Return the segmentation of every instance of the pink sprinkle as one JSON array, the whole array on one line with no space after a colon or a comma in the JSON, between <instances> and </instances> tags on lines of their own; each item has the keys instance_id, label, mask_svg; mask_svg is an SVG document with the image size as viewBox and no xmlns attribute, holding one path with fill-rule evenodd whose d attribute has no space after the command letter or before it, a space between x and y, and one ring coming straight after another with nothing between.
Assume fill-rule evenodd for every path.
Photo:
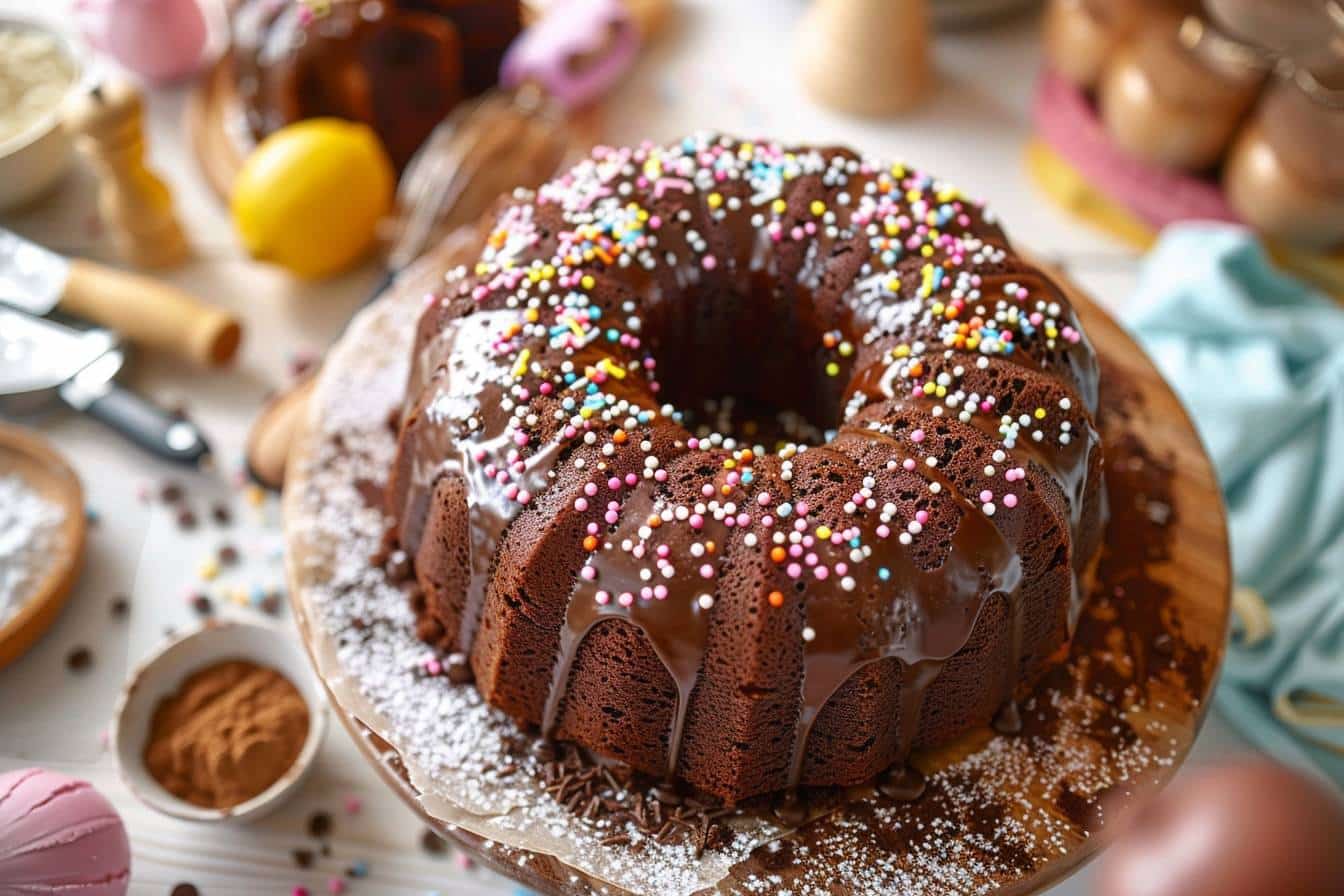
<instances>
[{"instance_id":1,"label":"pink sprinkle","mask_svg":"<svg viewBox=\"0 0 1344 896\"><path fill-rule=\"evenodd\" d=\"M757 503L762 506L768 505L771 500L770 493L764 492L757 496Z\"/></svg>"},{"instance_id":2,"label":"pink sprinkle","mask_svg":"<svg viewBox=\"0 0 1344 896\"><path fill-rule=\"evenodd\" d=\"M714 570L711 564L706 563L700 567L699 571L702 578L709 579L714 576Z\"/></svg>"},{"instance_id":3,"label":"pink sprinkle","mask_svg":"<svg viewBox=\"0 0 1344 896\"><path fill-rule=\"evenodd\" d=\"M621 486L621 480L617 477L614 476L609 479L607 484L609 489L613 491L619 490Z\"/></svg>"},{"instance_id":4,"label":"pink sprinkle","mask_svg":"<svg viewBox=\"0 0 1344 896\"><path fill-rule=\"evenodd\" d=\"M796 558L801 557L804 549L801 544L792 544L788 549L789 556Z\"/></svg>"},{"instance_id":5,"label":"pink sprinkle","mask_svg":"<svg viewBox=\"0 0 1344 896\"><path fill-rule=\"evenodd\" d=\"M425 669L430 676L437 676L441 674L443 670L442 665L437 658L429 658L424 665ZM348 807L346 811L353 815L358 809L352 811Z\"/></svg>"},{"instance_id":6,"label":"pink sprinkle","mask_svg":"<svg viewBox=\"0 0 1344 896\"><path fill-rule=\"evenodd\" d=\"M788 565L785 572L792 578L796 579L802 574L802 567L796 562Z\"/></svg>"},{"instance_id":7,"label":"pink sprinkle","mask_svg":"<svg viewBox=\"0 0 1344 896\"><path fill-rule=\"evenodd\" d=\"M514 436L514 442L519 446L526 446L529 441L529 437L526 432L521 431L517 431Z\"/></svg>"},{"instance_id":8,"label":"pink sprinkle","mask_svg":"<svg viewBox=\"0 0 1344 896\"><path fill-rule=\"evenodd\" d=\"M1016 495L1010 493L1003 496L1002 502L1006 507L1011 508L1016 507L1018 503L1018 499Z\"/></svg>"},{"instance_id":9,"label":"pink sprinkle","mask_svg":"<svg viewBox=\"0 0 1344 896\"><path fill-rule=\"evenodd\" d=\"M619 514L615 511L608 511L604 517L605 520L608 524L613 525L617 523L619 519Z\"/></svg>"},{"instance_id":10,"label":"pink sprinkle","mask_svg":"<svg viewBox=\"0 0 1344 896\"><path fill-rule=\"evenodd\" d=\"M292 896L310 896L310 891L305 887L301 886L297 886L292 889Z\"/></svg>"},{"instance_id":11,"label":"pink sprinkle","mask_svg":"<svg viewBox=\"0 0 1344 896\"><path fill-rule=\"evenodd\" d=\"M885 539L890 536L890 528L885 524L880 524L876 530L877 537Z\"/></svg>"},{"instance_id":12,"label":"pink sprinkle","mask_svg":"<svg viewBox=\"0 0 1344 896\"><path fill-rule=\"evenodd\" d=\"M635 486L638 482L638 475L632 472L626 475L625 479L625 483L629 486Z\"/></svg>"},{"instance_id":13,"label":"pink sprinkle","mask_svg":"<svg viewBox=\"0 0 1344 896\"><path fill-rule=\"evenodd\" d=\"M915 515L915 520L922 525L928 522L929 515L927 511L923 510L918 510Z\"/></svg>"},{"instance_id":14,"label":"pink sprinkle","mask_svg":"<svg viewBox=\"0 0 1344 896\"><path fill-rule=\"evenodd\" d=\"M737 515L736 520L738 526L743 527L749 526L751 522L751 516L744 512Z\"/></svg>"},{"instance_id":15,"label":"pink sprinkle","mask_svg":"<svg viewBox=\"0 0 1344 896\"><path fill-rule=\"evenodd\" d=\"M655 552L659 558L664 558L664 559L670 555L670 547L666 544L659 544Z\"/></svg>"},{"instance_id":16,"label":"pink sprinkle","mask_svg":"<svg viewBox=\"0 0 1344 896\"><path fill-rule=\"evenodd\" d=\"M824 580L828 577L829 571L826 566L818 566L813 570L815 577L819 580Z\"/></svg>"},{"instance_id":17,"label":"pink sprinkle","mask_svg":"<svg viewBox=\"0 0 1344 896\"><path fill-rule=\"evenodd\" d=\"M663 600L667 598L668 594L668 588L664 585L660 584L653 587L653 592L656 599Z\"/></svg>"},{"instance_id":18,"label":"pink sprinkle","mask_svg":"<svg viewBox=\"0 0 1344 896\"><path fill-rule=\"evenodd\" d=\"M772 527L775 521L773 515L769 514L764 514L761 519L761 523L763 527L768 528Z\"/></svg>"},{"instance_id":19,"label":"pink sprinkle","mask_svg":"<svg viewBox=\"0 0 1344 896\"><path fill-rule=\"evenodd\" d=\"M701 262L703 268L708 271L716 269L717 261L714 255L705 255Z\"/></svg>"},{"instance_id":20,"label":"pink sprinkle","mask_svg":"<svg viewBox=\"0 0 1344 896\"><path fill-rule=\"evenodd\" d=\"M980 492L979 496L982 503L990 503L993 499L993 491L986 489Z\"/></svg>"},{"instance_id":21,"label":"pink sprinkle","mask_svg":"<svg viewBox=\"0 0 1344 896\"><path fill-rule=\"evenodd\" d=\"M668 476L667 471L661 468L655 471L654 476L655 481L660 482L665 482Z\"/></svg>"},{"instance_id":22,"label":"pink sprinkle","mask_svg":"<svg viewBox=\"0 0 1344 896\"><path fill-rule=\"evenodd\" d=\"M597 483L590 482L585 485L584 490L585 494L590 497L596 496L598 489Z\"/></svg>"},{"instance_id":23,"label":"pink sprinkle","mask_svg":"<svg viewBox=\"0 0 1344 896\"><path fill-rule=\"evenodd\" d=\"M925 438L925 431L921 428L917 428L911 432L910 437L912 442L919 443L923 442Z\"/></svg>"},{"instance_id":24,"label":"pink sprinkle","mask_svg":"<svg viewBox=\"0 0 1344 896\"><path fill-rule=\"evenodd\" d=\"M819 559L815 553L808 553L804 558L805 564L809 566L816 566Z\"/></svg>"},{"instance_id":25,"label":"pink sprinkle","mask_svg":"<svg viewBox=\"0 0 1344 896\"><path fill-rule=\"evenodd\" d=\"M704 521L703 517L699 514L692 514L688 521L692 528L697 529L697 530L703 527Z\"/></svg>"},{"instance_id":26,"label":"pink sprinkle","mask_svg":"<svg viewBox=\"0 0 1344 896\"><path fill-rule=\"evenodd\" d=\"M712 497L714 494L714 488L712 484L707 483L702 486L701 492L704 497Z\"/></svg>"},{"instance_id":27,"label":"pink sprinkle","mask_svg":"<svg viewBox=\"0 0 1344 896\"><path fill-rule=\"evenodd\" d=\"M580 512L585 512L588 508L588 501L584 497L580 497L575 500L574 505L575 509Z\"/></svg>"},{"instance_id":28,"label":"pink sprinkle","mask_svg":"<svg viewBox=\"0 0 1344 896\"><path fill-rule=\"evenodd\" d=\"M799 516L806 516L810 509L808 503L801 501L795 505L795 510Z\"/></svg>"},{"instance_id":29,"label":"pink sprinkle","mask_svg":"<svg viewBox=\"0 0 1344 896\"><path fill-rule=\"evenodd\" d=\"M594 597L596 603L605 606L610 602L610 596L608 592L604 590L599 590Z\"/></svg>"},{"instance_id":30,"label":"pink sprinkle","mask_svg":"<svg viewBox=\"0 0 1344 896\"><path fill-rule=\"evenodd\" d=\"M848 565L843 562L837 562L834 567L835 573L842 576L846 574L848 570Z\"/></svg>"},{"instance_id":31,"label":"pink sprinkle","mask_svg":"<svg viewBox=\"0 0 1344 896\"><path fill-rule=\"evenodd\" d=\"M916 467L916 461L912 458L906 458L902 464L903 468L907 471L913 471Z\"/></svg>"},{"instance_id":32,"label":"pink sprinkle","mask_svg":"<svg viewBox=\"0 0 1344 896\"><path fill-rule=\"evenodd\" d=\"M590 581L595 580L597 576L595 568L590 565L585 565L581 570L580 574L583 579Z\"/></svg>"},{"instance_id":33,"label":"pink sprinkle","mask_svg":"<svg viewBox=\"0 0 1344 896\"><path fill-rule=\"evenodd\" d=\"M621 606L628 607L632 605L634 601L634 595L629 592L622 592L618 598L618 602Z\"/></svg>"},{"instance_id":34,"label":"pink sprinkle","mask_svg":"<svg viewBox=\"0 0 1344 896\"><path fill-rule=\"evenodd\" d=\"M344 893L346 889L346 885L343 879L336 877L330 877L327 882L327 891L334 896Z\"/></svg>"}]
</instances>

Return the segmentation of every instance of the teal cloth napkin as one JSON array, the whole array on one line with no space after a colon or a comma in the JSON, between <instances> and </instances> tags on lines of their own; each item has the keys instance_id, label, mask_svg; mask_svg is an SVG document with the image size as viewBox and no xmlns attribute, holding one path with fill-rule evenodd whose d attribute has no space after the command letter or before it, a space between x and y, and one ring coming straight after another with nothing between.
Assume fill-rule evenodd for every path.
<instances>
[{"instance_id":1,"label":"teal cloth napkin","mask_svg":"<svg viewBox=\"0 0 1344 896\"><path fill-rule=\"evenodd\" d=\"M1255 237L1240 227L1192 223L1167 229L1143 264L1136 294L1126 314L1128 324L1188 407L1215 463L1228 508L1236 583L1246 587L1237 603L1266 610L1270 626L1258 632L1253 613L1241 612L1216 697L1221 709L1259 746L1286 761L1318 768L1344 787L1344 312L1330 299L1274 269Z\"/></svg>"}]
</instances>

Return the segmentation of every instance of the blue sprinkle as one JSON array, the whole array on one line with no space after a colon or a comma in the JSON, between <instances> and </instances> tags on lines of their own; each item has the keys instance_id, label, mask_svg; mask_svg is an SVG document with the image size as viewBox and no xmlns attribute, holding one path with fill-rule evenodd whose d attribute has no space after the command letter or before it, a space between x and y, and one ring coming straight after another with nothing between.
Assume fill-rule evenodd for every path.
<instances>
[{"instance_id":1,"label":"blue sprinkle","mask_svg":"<svg viewBox=\"0 0 1344 896\"><path fill-rule=\"evenodd\" d=\"M348 870L349 876L353 878L364 878L368 876L369 872L369 867L367 862L362 860L358 860L351 865Z\"/></svg>"},{"instance_id":2,"label":"blue sprinkle","mask_svg":"<svg viewBox=\"0 0 1344 896\"><path fill-rule=\"evenodd\" d=\"M890 576L890 570L885 567L881 567L878 571L878 575L880 579L884 581L889 580Z\"/></svg>"}]
</instances>

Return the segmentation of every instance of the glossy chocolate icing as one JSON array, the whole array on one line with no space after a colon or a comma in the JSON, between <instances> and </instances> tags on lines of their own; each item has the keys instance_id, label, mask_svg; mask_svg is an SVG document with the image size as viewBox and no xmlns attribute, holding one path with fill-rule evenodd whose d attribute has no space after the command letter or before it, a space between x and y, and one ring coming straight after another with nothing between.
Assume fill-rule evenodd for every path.
<instances>
[{"instance_id":1,"label":"glossy chocolate icing","mask_svg":"<svg viewBox=\"0 0 1344 896\"><path fill-rule=\"evenodd\" d=\"M611 625L634 626L659 660L676 694L665 730L662 775L698 781L683 748L701 686L726 576L749 555L767 556L776 576L758 584L759 613L791 613L802 641L787 766L774 787L808 785L814 726L841 691L887 660L900 666L891 791L912 791L898 772L906 754L931 733L924 705L947 664L967 651L987 604L1004 602L1006 655L994 684L1002 727L1015 725L1014 693L1072 630L1105 515L1096 427L1097 365L1065 297L1049 280L1016 257L985 210L931 177L836 150L790 149L706 135L673 147L606 150L536 195L519 194L491 222L479 264L450 278L422 320L387 506L445 632L445 646L469 655L477 672L511 659L480 654L482 615L497 629L515 614L554 637L554 657L527 666L549 670L543 699L518 713L549 735L561 730L577 655L592 632ZM501 540L539 497L583 532L583 563L561 607L538 606L536 595L499 593ZM833 435L824 444L764 446L750 426L704 438L690 405L724 392L800 413Z\"/></svg>"}]
</instances>

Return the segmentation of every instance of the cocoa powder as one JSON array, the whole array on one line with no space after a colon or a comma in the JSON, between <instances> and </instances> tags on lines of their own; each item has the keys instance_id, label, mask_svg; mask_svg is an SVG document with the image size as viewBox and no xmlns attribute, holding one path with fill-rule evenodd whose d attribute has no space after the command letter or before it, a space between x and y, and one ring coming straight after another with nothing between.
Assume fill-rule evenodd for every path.
<instances>
[{"instance_id":1,"label":"cocoa powder","mask_svg":"<svg viewBox=\"0 0 1344 896\"><path fill-rule=\"evenodd\" d=\"M154 714L144 760L151 775L170 793L197 806L216 809L234 807L262 793L292 767L306 741L310 722L308 706L296 687L276 670L244 661L226 661L195 671L173 695L161 701Z\"/></svg>"}]
</instances>

